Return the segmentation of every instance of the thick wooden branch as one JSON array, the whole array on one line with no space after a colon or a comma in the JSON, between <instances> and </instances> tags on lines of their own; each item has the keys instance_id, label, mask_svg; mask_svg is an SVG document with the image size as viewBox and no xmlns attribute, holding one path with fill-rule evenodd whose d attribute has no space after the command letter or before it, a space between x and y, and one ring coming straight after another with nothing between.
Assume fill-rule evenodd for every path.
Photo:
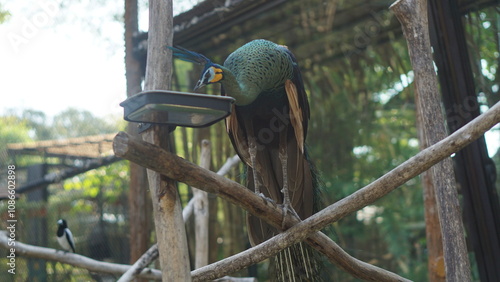
<instances>
[{"instance_id":1,"label":"thick wooden branch","mask_svg":"<svg viewBox=\"0 0 500 282\"><path fill-rule=\"evenodd\" d=\"M445 139L424 150L380 178L349 196L331 205L288 230L249 250L193 272L193 278L200 273L197 272L216 272L219 268L226 267L225 263L231 265L236 264L240 261L256 260L256 254L266 256L274 255L282 249L302 240L310 233L318 230L332 222L337 221L346 215L360 209L387 194L407 181L428 169L433 165L477 139L488 130L500 122L500 103L497 103L494 107ZM350 269L355 276L372 281L382 281L378 273L364 272L370 268ZM332 250L320 250L331 259L338 255L343 256L341 248ZM307 242L317 249L325 245L314 245L318 242L313 236L318 234L308 237ZM354 268L363 263L351 258L356 261ZM384 281L392 280L385 277Z\"/></svg>"},{"instance_id":2,"label":"thick wooden branch","mask_svg":"<svg viewBox=\"0 0 500 282\"><path fill-rule=\"evenodd\" d=\"M140 274L143 269L152 262L158 258L158 245L154 244L124 273L118 281L123 282L131 281ZM237 154L234 157L228 158L226 162L219 170L216 174L223 176L227 174L232 167L239 163L240 160ZM182 214L184 222L186 222L191 214L193 213L194 199L193 197L184 208ZM239 281L231 277L227 277L226 281ZM253 281L253 278L240 278L243 279L242 281ZM205 167L208 167L208 164L205 164Z\"/></svg>"},{"instance_id":3,"label":"thick wooden branch","mask_svg":"<svg viewBox=\"0 0 500 282\"><path fill-rule=\"evenodd\" d=\"M369 265L351 257L325 235L316 231L335 221L372 203L445 158L464 147L479 137L500 121L500 102L485 113L472 121L445 139L424 150L372 183L349 196L337 202L293 227L288 231L277 236L250 250L245 251L223 266L214 264L192 272L194 279L212 279L238 270L275 254L284 248L302 240L308 236L307 242L323 253L333 262L343 269L362 279L376 281L403 281L403 278L374 266ZM121 131L114 139L114 149L116 155L140 164L189 185L198 187L210 193L216 194L241 207L279 228L281 224L282 216L281 209L259 197L244 187L230 180L203 169L155 146L132 137ZM286 221L286 227L291 226L299 221L288 214ZM220 267L224 270L219 272Z\"/></svg>"},{"instance_id":4,"label":"thick wooden branch","mask_svg":"<svg viewBox=\"0 0 500 282\"><path fill-rule=\"evenodd\" d=\"M168 177L217 195L245 209L253 214L262 218L276 227L281 229L282 217L282 209L260 197L236 182L220 176L213 172L201 168L152 144L142 141L121 131L114 139L114 149L116 155L140 164L152 170L160 172ZM351 257L323 233L312 234L311 241L315 248L319 249L334 263L343 269L357 277L368 280L373 279L380 281L404 281L405 279L397 275L377 267L359 261ZM239 260L235 263L231 263L231 267L224 267L215 272L210 271L207 273L193 272L193 279L198 280L214 279L236 271L263 260L274 254L266 255L249 255L250 259ZM287 216L286 227L290 227L300 221L298 218Z\"/></svg>"},{"instance_id":5,"label":"thick wooden branch","mask_svg":"<svg viewBox=\"0 0 500 282\"><path fill-rule=\"evenodd\" d=\"M80 255L49 248L36 246L23 243L16 240L14 246L9 246L9 239L6 231L0 231L0 247L10 251L11 248L15 249L16 258L21 256L49 260L63 263L86 269L90 271L118 275L125 273L130 267L130 265L119 264L99 261ZM161 280L161 272L155 269L145 268L138 275L138 277L148 279Z\"/></svg>"},{"instance_id":6,"label":"thick wooden branch","mask_svg":"<svg viewBox=\"0 0 500 282\"><path fill-rule=\"evenodd\" d=\"M408 45L409 52L415 78L415 91L417 112L422 130L421 141L425 147L434 144L446 137L445 121L441 108L436 76L433 63L430 43L427 10L428 6L426 0L398 0L390 7L401 23ZM443 244L445 266L447 279L451 281L471 281L470 268L461 213L452 160L448 157L430 169L435 193Z\"/></svg>"}]
</instances>

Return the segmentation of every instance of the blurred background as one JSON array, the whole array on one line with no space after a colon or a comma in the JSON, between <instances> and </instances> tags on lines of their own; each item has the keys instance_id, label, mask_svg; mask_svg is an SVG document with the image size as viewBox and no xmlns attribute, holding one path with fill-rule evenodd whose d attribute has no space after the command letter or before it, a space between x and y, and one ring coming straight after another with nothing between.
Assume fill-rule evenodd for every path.
<instances>
[{"instance_id":1,"label":"blurred background","mask_svg":"<svg viewBox=\"0 0 500 282\"><path fill-rule=\"evenodd\" d=\"M0 1L0 81L0 195L5 199L7 166L15 164L17 190L16 215L18 220L17 241L58 249L55 236L57 219L65 218L75 237L76 252L96 259L129 264L155 241L150 200L143 172L132 173L129 163L114 157L111 146L114 134L127 128L119 103L140 90L145 64L148 18L147 1L138 1L137 19L125 13L124 1L86 1L42 0L35 4L24 1ZM417 153L419 149L412 72L405 39L398 21L388 8L393 1L315 1L282 0L234 1L174 1L175 44L200 53L221 64L230 53L248 41L261 37L286 46L297 56L312 109L306 145L324 183L322 198L327 206L363 187ZM498 73L500 15L497 1L458 1L450 1L451 11L435 4L431 9L431 37L448 129L450 133L499 101L500 80ZM417 281L426 281L429 276L425 213L422 181L418 176L377 202L329 226L325 232L352 256ZM495 274L479 233L485 233L499 246L498 205L500 158L500 128L498 124L466 154L453 154L462 204L474 280L489 281ZM248 248L244 210L211 195L210 200L210 261L213 262ZM207 128L178 128L170 135L175 153L198 164L201 140L208 139L212 144L212 170L217 170L235 153L225 132L224 121ZM116 277L94 273L67 265L41 260L18 258L16 281L114 281ZM171 89L191 92L201 72L199 66L175 60ZM460 96L451 85L461 85L450 73L466 65L462 73L469 79L467 96ZM134 46L127 52L137 63L135 77L126 79L124 37ZM267 261L233 275L258 277L262 282L267 279ZM357 281L334 266L326 275L329 281ZM183 205L192 197L191 188L179 183ZM7 202L0 201L1 226L7 223ZM241 182L243 166L233 168L228 177ZM191 220L186 223L191 253L194 246ZM0 273L6 272L6 250L0 251ZM445 35L442 26L448 27L463 45L457 47L452 36ZM205 93L219 94L218 85L201 90ZM470 191L483 195L482 202L473 199ZM444 50L451 45L456 47L454 57ZM492 221L476 224L479 217L491 217ZM126 34L125 23L137 26ZM140 192L131 188L131 182L140 184ZM132 219L139 213L144 213L146 220ZM480 168L475 181L470 172ZM137 205L137 198L146 200Z\"/></svg>"}]
</instances>

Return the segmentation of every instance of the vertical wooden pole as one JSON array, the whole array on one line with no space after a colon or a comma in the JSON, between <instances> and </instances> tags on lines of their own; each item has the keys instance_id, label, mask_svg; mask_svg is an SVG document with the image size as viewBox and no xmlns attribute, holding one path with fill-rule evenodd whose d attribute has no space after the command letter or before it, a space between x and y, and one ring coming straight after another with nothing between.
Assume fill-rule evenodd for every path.
<instances>
[{"instance_id":1,"label":"vertical wooden pole","mask_svg":"<svg viewBox=\"0 0 500 282\"><path fill-rule=\"evenodd\" d=\"M129 214L130 232L130 260L131 264L135 263L148 249L150 234L150 222L149 217L151 213L151 205L147 197L148 192L146 169L137 164L130 162ZM125 58L127 97L131 97L141 91L141 86L142 76L140 62L133 55L133 35L138 32L138 5L137 0L125 0L125 13L124 17L125 33ZM130 135L137 136L137 124L129 122L127 131Z\"/></svg>"},{"instance_id":2,"label":"vertical wooden pole","mask_svg":"<svg viewBox=\"0 0 500 282\"><path fill-rule=\"evenodd\" d=\"M431 170L426 170L422 175L422 181L424 204L424 208L426 231L426 240L428 264L428 276L429 282L440 282L445 281L446 276L444 263L443 244L443 240L441 232L437 202L433 177ZM421 110L417 109L416 113L417 117L417 125L420 148L422 150L430 146L425 137L425 132L424 123ZM415 99L415 103L419 108L421 101L418 101L416 95Z\"/></svg>"},{"instance_id":3,"label":"vertical wooden pole","mask_svg":"<svg viewBox=\"0 0 500 282\"><path fill-rule=\"evenodd\" d=\"M421 119L425 143L429 145L435 144L447 136L442 111L432 57L428 26L427 1L423 0L399 0L391 5L391 9L401 23L408 45L411 63L414 71L417 107ZM463 225L451 158L447 158L431 168L432 178L435 189L438 211L442 232L446 275L448 281L470 281L470 266L465 241Z\"/></svg>"},{"instance_id":4,"label":"vertical wooden pole","mask_svg":"<svg viewBox=\"0 0 500 282\"><path fill-rule=\"evenodd\" d=\"M196 247L195 264L195 269L208 265L209 245L209 232L208 234L209 226L209 208L208 193L193 187L193 196L195 200L194 204L195 226L195 243ZM211 155L211 142L205 139L201 143L201 148L200 167L207 169L210 169Z\"/></svg>"},{"instance_id":5,"label":"vertical wooden pole","mask_svg":"<svg viewBox=\"0 0 500 282\"><path fill-rule=\"evenodd\" d=\"M433 176L430 169L422 174L422 180L424 203L425 213L426 233L428 260L428 282L440 282L445 281L446 276L444 262L443 245L442 241L441 228L439 220L439 216L436 203L437 203L436 198ZM422 150L428 146L421 145ZM419 140L423 141L424 137Z\"/></svg>"},{"instance_id":6,"label":"vertical wooden pole","mask_svg":"<svg viewBox=\"0 0 500 282\"><path fill-rule=\"evenodd\" d=\"M487 144L483 136L456 153L453 159L462 197L461 202L463 206L464 223L466 228L469 251L473 251L481 281L500 281L500 201L495 185L495 168L492 160L488 155ZM446 112L448 128L450 132L454 132L481 114L472 67L471 59L468 53L468 42L459 1L429 1L429 17L431 41L433 48L435 61L438 71L441 91Z\"/></svg>"},{"instance_id":7,"label":"vertical wooden pole","mask_svg":"<svg viewBox=\"0 0 500 282\"><path fill-rule=\"evenodd\" d=\"M147 170L148 178L153 207L157 240L163 281L191 281L190 268L185 230L180 199L175 183L170 179L151 170ZM166 46L172 46L173 36L173 25L172 0L149 0L149 20L148 43L146 75L144 90L165 90L170 88L170 84L172 72L172 53ZM159 146L168 151L169 147L169 136L168 127L156 125L142 135L144 140Z\"/></svg>"}]
</instances>

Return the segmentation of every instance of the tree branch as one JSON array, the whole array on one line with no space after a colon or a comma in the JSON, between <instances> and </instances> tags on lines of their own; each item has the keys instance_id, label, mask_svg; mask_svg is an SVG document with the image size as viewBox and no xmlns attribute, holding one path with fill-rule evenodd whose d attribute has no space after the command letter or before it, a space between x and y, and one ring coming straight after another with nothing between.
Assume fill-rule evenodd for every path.
<instances>
[{"instance_id":1,"label":"tree branch","mask_svg":"<svg viewBox=\"0 0 500 282\"><path fill-rule=\"evenodd\" d=\"M132 281L145 267L158 258L158 245L154 244L132 265L133 266L126 271L118 281L121 282ZM234 166L239 163L240 160L238 155L234 155L233 157L227 159L226 163L220 168L217 174L223 176L228 173L230 169ZM194 201L196 199L193 197L184 208L182 214L184 222L186 222L193 212ZM244 281L250 281L249 279ZM233 281L232 279L228 281Z\"/></svg>"},{"instance_id":2,"label":"tree branch","mask_svg":"<svg viewBox=\"0 0 500 282\"><path fill-rule=\"evenodd\" d=\"M387 271L360 261L350 256L324 234L316 231L335 221L372 203L445 158L464 147L479 137L500 121L500 102L489 110L445 139L426 149L397 167L374 182L312 216L300 223L298 219L289 214L286 219L286 227L299 223L286 232L278 235L262 244L233 257L232 261L223 260L226 264L213 264L192 272L194 280L213 279L238 270L276 254L282 249L302 240L308 236L307 242L312 246L324 254L335 264L357 277L365 280L392 281L402 281L406 279ZM243 186L209 171L203 169L155 146L132 137L121 131L114 139L114 150L116 155L137 163L177 180L220 196L233 203L240 206L255 215L280 229L282 219L282 209L256 195Z\"/></svg>"},{"instance_id":3,"label":"tree branch","mask_svg":"<svg viewBox=\"0 0 500 282\"><path fill-rule=\"evenodd\" d=\"M274 255L282 249L300 241L307 237L309 233L319 230L331 222L337 221L343 217L375 201L429 168L433 165L472 142L500 121L500 103L497 103L494 107L445 139L426 149L367 186L347 197L333 204L286 231L249 250L193 272L193 280L199 280L197 275L201 275L205 272L209 273L203 279L222 269L245 261L258 261L256 254L266 257ZM364 267L357 269L360 265L353 265L349 272L355 276L368 280L382 281L380 273L373 273L370 268ZM308 243L328 256L330 260L334 259L339 260L336 256L343 257L350 257L341 249L321 249L315 243L319 243L314 237L318 232L307 239ZM348 258L357 264L367 264L352 258ZM385 282L394 278L384 277ZM321 248L325 245L321 244Z\"/></svg>"},{"instance_id":4,"label":"tree branch","mask_svg":"<svg viewBox=\"0 0 500 282\"><path fill-rule=\"evenodd\" d=\"M217 174L221 176L225 176L233 166L234 166L240 162L240 159L238 155L234 155L233 157L227 159L223 166L221 167L217 173ZM192 215L194 207L195 198L193 196L186 205L183 210L183 216L184 222L186 222L188 218Z\"/></svg>"},{"instance_id":5,"label":"tree branch","mask_svg":"<svg viewBox=\"0 0 500 282\"><path fill-rule=\"evenodd\" d=\"M119 264L99 261L77 254L70 253L50 248L35 246L15 241L15 245L9 247L9 239L6 231L0 231L0 247L9 250L12 248L15 249L16 256L23 256L35 258L39 258L63 263L86 269L90 271L120 275L126 272L130 267L129 265ZM148 279L161 280L161 272L155 269L145 268L138 275L138 277Z\"/></svg>"},{"instance_id":6,"label":"tree branch","mask_svg":"<svg viewBox=\"0 0 500 282\"><path fill-rule=\"evenodd\" d=\"M146 267L148 265L153 261L157 259L159 255L158 250L158 246L159 245L155 244L147 250L119 279L118 282L126 282L131 281L141 273Z\"/></svg>"}]
</instances>

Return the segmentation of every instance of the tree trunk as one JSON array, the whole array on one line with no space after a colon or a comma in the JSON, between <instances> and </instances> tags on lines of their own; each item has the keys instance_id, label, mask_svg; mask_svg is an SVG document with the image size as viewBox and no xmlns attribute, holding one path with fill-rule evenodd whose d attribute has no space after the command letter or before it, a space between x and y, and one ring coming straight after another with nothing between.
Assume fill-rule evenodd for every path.
<instances>
[{"instance_id":1,"label":"tree trunk","mask_svg":"<svg viewBox=\"0 0 500 282\"><path fill-rule=\"evenodd\" d=\"M148 248L150 233L150 223L151 205L147 199L147 182L146 169L130 161L130 177L129 200L130 247L130 261L132 264L139 259ZM140 63L133 55L133 35L138 32L138 5L137 0L125 0L125 13L124 17L125 31L125 62L127 90L127 97L137 94L141 91L141 84L142 76ZM137 136L137 124L129 123L128 125L127 132L132 135Z\"/></svg>"},{"instance_id":2,"label":"tree trunk","mask_svg":"<svg viewBox=\"0 0 500 282\"><path fill-rule=\"evenodd\" d=\"M401 23L408 45L410 57L414 71L415 81L415 91L417 110L422 122L424 144L432 145L447 137L438 91L437 81L432 59L428 25L427 0L401 0L394 3L391 8ZM441 224L441 231L443 239L445 266L448 281L470 281L470 266L465 241L463 225L451 158L448 157L431 168L432 178L435 189L439 217Z\"/></svg>"},{"instance_id":3,"label":"tree trunk","mask_svg":"<svg viewBox=\"0 0 500 282\"><path fill-rule=\"evenodd\" d=\"M148 177L153 206L156 233L163 281L191 281L189 258L181 204L178 191L174 181L152 170L147 170ZM148 39L147 62L145 84L145 90L164 90L169 89L172 72L172 53L165 46L172 46L173 32L172 0L149 0L149 26ZM169 127L156 125L143 134L144 140L169 151Z\"/></svg>"},{"instance_id":4,"label":"tree trunk","mask_svg":"<svg viewBox=\"0 0 500 282\"><path fill-rule=\"evenodd\" d=\"M428 258L428 274L429 282L440 282L445 281L446 276L444 262L443 245L438 211L437 206L437 202L432 172L429 170L422 174L421 178L422 182L424 203L424 208L426 228L426 234ZM425 131L421 111L417 111L417 125L420 148L422 150L430 146L425 137ZM419 105L420 101L418 101L416 96L415 104Z\"/></svg>"}]
</instances>

